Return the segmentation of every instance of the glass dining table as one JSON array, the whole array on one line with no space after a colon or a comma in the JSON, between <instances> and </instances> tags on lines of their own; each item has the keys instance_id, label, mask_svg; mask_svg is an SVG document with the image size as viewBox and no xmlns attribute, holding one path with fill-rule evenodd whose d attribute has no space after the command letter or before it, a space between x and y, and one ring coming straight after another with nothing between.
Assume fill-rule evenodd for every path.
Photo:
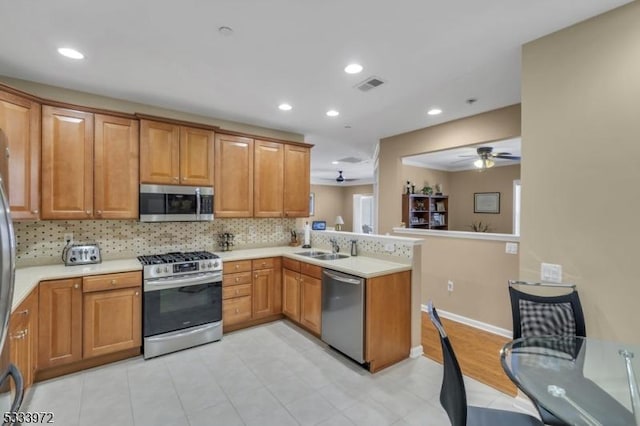
<instances>
[{"instance_id":1,"label":"glass dining table","mask_svg":"<svg viewBox=\"0 0 640 426\"><path fill-rule=\"evenodd\" d=\"M501 360L503 368L512 381L530 398L539 405L569 425L604 426L640 426L640 399L638 381L640 370L640 345L632 345L582 337L545 336L520 338L507 343L501 351Z\"/></svg>"}]
</instances>

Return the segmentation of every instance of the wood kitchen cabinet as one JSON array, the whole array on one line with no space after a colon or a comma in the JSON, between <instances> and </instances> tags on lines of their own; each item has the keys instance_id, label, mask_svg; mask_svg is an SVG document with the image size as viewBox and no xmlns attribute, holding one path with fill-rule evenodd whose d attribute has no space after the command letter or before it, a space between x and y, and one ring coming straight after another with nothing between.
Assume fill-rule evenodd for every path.
<instances>
[{"instance_id":1,"label":"wood kitchen cabinet","mask_svg":"<svg viewBox=\"0 0 640 426\"><path fill-rule=\"evenodd\" d=\"M31 99L0 90L0 132L4 133L7 140L10 155L9 164L9 175L4 177L8 182L9 199L12 219L16 220L33 219L38 219L39 215L40 193L40 150L41 120L41 107L39 103Z\"/></svg>"},{"instance_id":2,"label":"wood kitchen cabinet","mask_svg":"<svg viewBox=\"0 0 640 426\"><path fill-rule=\"evenodd\" d=\"M86 112L60 108L44 105L42 111L42 219L89 219L93 217L93 155L94 119L93 114Z\"/></svg>"},{"instance_id":3,"label":"wood kitchen cabinet","mask_svg":"<svg viewBox=\"0 0 640 426\"><path fill-rule=\"evenodd\" d=\"M214 131L164 122L142 119L140 123L140 179L141 183L204 186L214 186Z\"/></svg>"},{"instance_id":4,"label":"wood kitchen cabinet","mask_svg":"<svg viewBox=\"0 0 640 426\"><path fill-rule=\"evenodd\" d=\"M95 218L102 219L138 219L139 185L138 167L139 157L139 136L138 121L126 118L95 114L94 163L94 198Z\"/></svg>"},{"instance_id":5,"label":"wood kitchen cabinet","mask_svg":"<svg viewBox=\"0 0 640 426\"><path fill-rule=\"evenodd\" d=\"M377 371L408 357L411 344L411 320L410 316L411 296L411 271L407 271L393 274L367 279L365 293L365 310L366 314L365 329L365 360L369 363L371 372Z\"/></svg>"},{"instance_id":6,"label":"wood kitchen cabinet","mask_svg":"<svg viewBox=\"0 0 640 426\"><path fill-rule=\"evenodd\" d=\"M140 347L142 342L141 318L142 302L142 279L139 272L130 272L113 274L83 277L83 358L88 358L134 348Z\"/></svg>"},{"instance_id":7,"label":"wood kitchen cabinet","mask_svg":"<svg viewBox=\"0 0 640 426\"><path fill-rule=\"evenodd\" d=\"M228 217L252 217L254 206L254 140L250 138L220 134L216 134L215 143L215 190L214 215L219 218Z\"/></svg>"},{"instance_id":8,"label":"wood kitchen cabinet","mask_svg":"<svg viewBox=\"0 0 640 426\"><path fill-rule=\"evenodd\" d=\"M17 308L11 315L9 325L10 359L19 369L23 377L25 389L33 384L37 362L38 308L38 291L34 290Z\"/></svg>"},{"instance_id":9,"label":"wood kitchen cabinet","mask_svg":"<svg viewBox=\"0 0 640 426\"><path fill-rule=\"evenodd\" d=\"M43 281L39 285L38 334L38 368L42 369L72 363L82 359L82 278L73 278L61 280Z\"/></svg>"},{"instance_id":10,"label":"wood kitchen cabinet","mask_svg":"<svg viewBox=\"0 0 640 426\"><path fill-rule=\"evenodd\" d=\"M292 320L318 335L321 334L322 287L322 268L318 266L285 258L283 261L283 313Z\"/></svg>"},{"instance_id":11,"label":"wood kitchen cabinet","mask_svg":"<svg viewBox=\"0 0 640 426\"><path fill-rule=\"evenodd\" d=\"M252 295L253 299L252 314L252 319L257 319L280 313L282 312L282 289L281 266L281 261L279 257L271 258L257 259L252 261L253 279Z\"/></svg>"},{"instance_id":12,"label":"wood kitchen cabinet","mask_svg":"<svg viewBox=\"0 0 640 426\"><path fill-rule=\"evenodd\" d=\"M283 209L285 217L309 217L310 176L310 147L294 145L284 145L284 160Z\"/></svg>"},{"instance_id":13,"label":"wood kitchen cabinet","mask_svg":"<svg viewBox=\"0 0 640 426\"><path fill-rule=\"evenodd\" d=\"M133 219L138 217L138 124L136 120L99 114L61 108L45 105L42 109L42 219Z\"/></svg>"},{"instance_id":14,"label":"wood kitchen cabinet","mask_svg":"<svg viewBox=\"0 0 640 426\"><path fill-rule=\"evenodd\" d=\"M283 217L284 213L284 155L285 145L280 143L255 140L254 147L254 217Z\"/></svg>"},{"instance_id":15,"label":"wood kitchen cabinet","mask_svg":"<svg viewBox=\"0 0 640 426\"><path fill-rule=\"evenodd\" d=\"M223 262L223 328L227 329L232 326L246 322L251 320L252 308L252 264L250 260L238 261Z\"/></svg>"}]
</instances>

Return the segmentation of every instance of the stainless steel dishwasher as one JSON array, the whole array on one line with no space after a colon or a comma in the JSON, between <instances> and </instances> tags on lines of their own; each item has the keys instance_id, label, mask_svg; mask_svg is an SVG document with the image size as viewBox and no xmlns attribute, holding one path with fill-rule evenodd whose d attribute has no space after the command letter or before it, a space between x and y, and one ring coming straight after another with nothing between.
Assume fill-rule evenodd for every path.
<instances>
[{"instance_id":1,"label":"stainless steel dishwasher","mask_svg":"<svg viewBox=\"0 0 640 426\"><path fill-rule=\"evenodd\" d=\"M322 284L322 328L321 337L324 342L361 364L364 362L364 279L359 277L332 270L324 269Z\"/></svg>"}]
</instances>

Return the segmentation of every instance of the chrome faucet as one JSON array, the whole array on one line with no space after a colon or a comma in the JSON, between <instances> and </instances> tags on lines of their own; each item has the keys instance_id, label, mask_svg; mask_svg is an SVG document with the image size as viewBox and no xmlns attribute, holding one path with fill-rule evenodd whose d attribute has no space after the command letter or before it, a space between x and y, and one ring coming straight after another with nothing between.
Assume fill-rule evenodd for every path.
<instances>
[{"instance_id":1,"label":"chrome faucet","mask_svg":"<svg viewBox=\"0 0 640 426\"><path fill-rule=\"evenodd\" d=\"M334 254L339 252L340 248L338 244L336 239L332 238L330 238L329 241L331 243L332 249L332 253L334 253Z\"/></svg>"}]
</instances>

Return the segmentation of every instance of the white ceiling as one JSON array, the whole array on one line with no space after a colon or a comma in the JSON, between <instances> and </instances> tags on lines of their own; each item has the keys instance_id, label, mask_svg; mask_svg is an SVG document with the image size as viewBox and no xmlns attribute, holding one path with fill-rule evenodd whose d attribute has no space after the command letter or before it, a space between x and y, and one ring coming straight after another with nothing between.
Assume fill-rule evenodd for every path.
<instances>
[{"instance_id":1,"label":"white ceiling","mask_svg":"<svg viewBox=\"0 0 640 426\"><path fill-rule=\"evenodd\" d=\"M508 153L513 156L521 156L521 138L515 138L506 140L488 143L485 143L458 148L415 155L402 158L402 163L409 165L431 169L454 172L454 171L473 170L477 170L473 163L478 159L477 150L478 147L492 147L495 154L500 153ZM511 160L499 158L493 158L496 167L519 164L521 160Z\"/></svg>"},{"instance_id":2,"label":"white ceiling","mask_svg":"<svg viewBox=\"0 0 640 426\"><path fill-rule=\"evenodd\" d=\"M330 161L349 156L371 160L378 139L512 104L520 101L520 45L628 2L630 0L458 0L454 1L406 0L401 2L358 0L181 0L113 0L90 3L84 0L0 0L0 74L103 95L304 134L307 141L316 145L312 152L312 179L332 181L340 168L348 179L372 178L373 163L332 165ZM367 93L354 89L354 85L375 74L387 83ZM72 61L56 54L57 47L72 46L87 55L83 61ZM359 75L347 75L342 69L350 62L360 62L365 70ZM425 114L434 105L445 111L435 118ZM232 27L234 35L225 37L217 31L220 26ZM282 102L293 104L293 111L283 112L276 108ZM340 111L340 117L329 118L324 113L332 107ZM470 97L479 100L471 106L464 101Z\"/></svg>"}]
</instances>

